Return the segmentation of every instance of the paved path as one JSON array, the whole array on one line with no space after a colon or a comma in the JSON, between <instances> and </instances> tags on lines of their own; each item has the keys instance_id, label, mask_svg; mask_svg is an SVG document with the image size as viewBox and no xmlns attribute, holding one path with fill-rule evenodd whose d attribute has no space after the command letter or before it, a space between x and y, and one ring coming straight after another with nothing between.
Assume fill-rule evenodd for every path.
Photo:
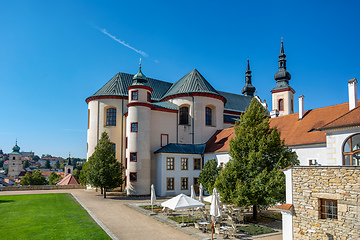
<instances>
[{"instance_id":1,"label":"paved path","mask_svg":"<svg viewBox=\"0 0 360 240\"><path fill-rule=\"evenodd\" d=\"M155 220L151 217L143 214L124 205L127 203L141 202L145 200L133 198L128 198L109 196L105 200L99 193L86 191L82 189L67 189L65 190L46 190L24 191L8 191L0 192L0 195L36 194L51 193L62 193L66 192L73 193L89 210L93 212L96 217L117 237L121 240L134 240L141 239L158 240L187 239L191 240L195 238L165 224ZM273 240L282 240L282 235L281 235L258 238L256 239Z\"/></svg>"}]
</instances>

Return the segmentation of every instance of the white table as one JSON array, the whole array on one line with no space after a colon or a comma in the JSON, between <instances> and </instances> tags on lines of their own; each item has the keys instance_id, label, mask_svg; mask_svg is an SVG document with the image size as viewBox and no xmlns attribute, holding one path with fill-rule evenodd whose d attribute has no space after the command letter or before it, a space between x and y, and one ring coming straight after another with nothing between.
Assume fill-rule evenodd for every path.
<instances>
[{"instance_id":1,"label":"white table","mask_svg":"<svg viewBox=\"0 0 360 240\"><path fill-rule=\"evenodd\" d=\"M228 238L228 234L229 236L228 231L232 229L232 227L230 226L221 226L220 229L223 230L224 230L224 238Z\"/></svg>"},{"instance_id":2,"label":"white table","mask_svg":"<svg viewBox=\"0 0 360 240\"><path fill-rule=\"evenodd\" d=\"M202 231L204 231L205 230L207 225L211 223L208 222L200 222L198 223Z\"/></svg>"}]
</instances>

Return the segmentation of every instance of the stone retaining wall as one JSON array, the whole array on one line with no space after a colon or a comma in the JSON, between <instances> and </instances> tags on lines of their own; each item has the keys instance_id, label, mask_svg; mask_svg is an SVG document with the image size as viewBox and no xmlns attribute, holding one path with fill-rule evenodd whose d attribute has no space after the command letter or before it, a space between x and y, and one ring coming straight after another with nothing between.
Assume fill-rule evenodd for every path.
<instances>
[{"instance_id":1,"label":"stone retaining wall","mask_svg":"<svg viewBox=\"0 0 360 240\"><path fill-rule=\"evenodd\" d=\"M31 190L45 190L64 189L86 189L86 186L78 185L36 185L32 186L18 186L4 187L0 187L0 191L14 191Z\"/></svg>"},{"instance_id":2,"label":"stone retaining wall","mask_svg":"<svg viewBox=\"0 0 360 240\"><path fill-rule=\"evenodd\" d=\"M292 192L293 196L294 215L293 219L294 229L294 239L338 239L342 240L349 239L360 239L360 166L348 167L340 166L334 167L332 166L322 167L317 166L313 167L293 167L292 178L293 184L293 188ZM321 219L321 214L320 199L331 199L337 201L337 219Z\"/></svg>"}]
</instances>

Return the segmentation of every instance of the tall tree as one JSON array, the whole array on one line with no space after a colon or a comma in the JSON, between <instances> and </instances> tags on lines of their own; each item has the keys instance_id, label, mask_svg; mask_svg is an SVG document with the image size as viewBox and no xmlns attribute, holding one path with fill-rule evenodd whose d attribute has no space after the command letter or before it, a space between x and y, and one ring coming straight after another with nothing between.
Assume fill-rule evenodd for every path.
<instances>
[{"instance_id":1,"label":"tall tree","mask_svg":"<svg viewBox=\"0 0 360 240\"><path fill-rule=\"evenodd\" d=\"M81 172L80 170L79 180L81 184L81 185L86 186L84 185L90 184L88 179L89 173L88 174L89 165L89 161L88 161L84 163Z\"/></svg>"},{"instance_id":2,"label":"tall tree","mask_svg":"<svg viewBox=\"0 0 360 240\"><path fill-rule=\"evenodd\" d=\"M21 185L46 185L47 183L47 181L44 176L42 176L41 172L37 170L35 170L31 173L27 172L23 178L21 180Z\"/></svg>"},{"instance_id":3,"label":"tall tree","mask_svg":"<svg viewBox=\"0 0 360 240\"><path fill-rule=\"evenodd\" d=\"M216 179L218 176L220 172L221 168L219 167L217 162L216 159L209 159L205 164L199 175L199 182L203 184L204 190L208 190L211 195L213 190Z\"/></svg>"},{"instance_id":4,"label":"tall tree","mask_svg":"<svg viewBox=\"0 0 360 240\"><path fill-rule=\"evenodd\" d=\"M106 189L119 187L123 182L123 176L124 168L122 164L116 160L115 155L115 151L106 132L103 132L94 152L88 160L89 164L88 175L87 179L88 179L91 185L104 189L104 198L106 198Z\"/></svg>"},{"instance_id":5,"label":"tall tree","mask_svg":"<svg viewBox=\"0 0 360 240\"><path fill-rule=\"evenodd\" d=\"M57 160L54 166L56 168L54 169L59 169L60 168L60 164L59 160Z\"/></svg>"},{"instance_id":6,"label":"tall tree","mask_svg":"<svg viewBox=\"0 0 360 240\"><path fill-rule=\"evenodd\" d=\"M285 201L285 178L283 173L279 170L290 165L295 165L299 164L296 153L286 146L281 138L279 133L276 128L270 128L269 119L264 115L265 110L261 104L254 98L253 98L248 108L242 116L240 122L235 123L235 138L230 141L230 148L229 152L231 159L226 165L224 170L220 174L215 184L219 191L222 197L222 201L234 203L238 206L253 206L253 219L256 220L257 216L257 206L262 205L268 205L280 202Z\"/></svg>"},{"instance_id":7,"label":"tall tree","mask_svg":"<svg viewBox=\"0 0 360 240\"><path fill-rule=\"evenodd\" d=\"M55 185L58 180L62 179L61 175L59 175L54 172L52 172L49 177L49 185Z\"/></svg>"},{"instance_id":8,"label":"tall tree","mask_svg":"<svg viewBox=\"0 0 360 240\"><path fill-rule=\"evenodd\" d=\"M30 161L26 160L23 166L24 169L28 168L30 165L29 166L29 162Z\"/></svg>"},{"instance_id":9,"label":"tall tree","mask_svg":"<svg viewBox=\"0 0 360 240\"><path fill-rule=\"evenodd\" d=\"M47 159L45 163L45 168L47 169L51 169L50 161Z\"/></svg>"}]
</instances>

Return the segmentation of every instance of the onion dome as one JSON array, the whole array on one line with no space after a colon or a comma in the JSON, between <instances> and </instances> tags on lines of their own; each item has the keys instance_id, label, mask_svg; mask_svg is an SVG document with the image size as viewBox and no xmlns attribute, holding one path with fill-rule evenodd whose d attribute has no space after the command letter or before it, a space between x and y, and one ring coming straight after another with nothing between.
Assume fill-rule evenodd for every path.
<instances>
[{"instance_id":1,"label":"onion dome","mask_svg":"<svg viewBox=\"0 0 360 240\"><path fill-rule=\"evenodd\" d=\"M251 76L252 78L249 62L249 58L247 61L247 69L245 73L245 85L242 90L241 92L246 96L253 96L256 89L252 84L251 81Z\"/></svg>"},{"instance_id":2,"label":"onion dome","mask_svg":"<svg viewBox=\"0 0 360 240\"><path fill-rule=\"evenodd\" d=\"M282 42L281 40L281 50L279 56L279 69L277 73L276 73L274 77L277 82L277 83L274 89L271 90L274 91L290 88L289 81L291 79L291 75L286 69L286 56L284 52L283 40Z\"/></svg>"},{"instance_id":3,"label":"onion dome","mask_svg":"<svg viewBox=\"0 0 360 240\"><path fill-rule=\"evenodd\" d=\"M132 85L146 85L147 81L147 80L146 76L142 73L141 68L141 62L139 65L139 71L135 76L134 74L133 81Z\"/></svg>"},{"instance_id":4,"label":"onion dome","mask_svg":"<svg viewBox=\"0 0 360 240\"><path fill-rule=\"evenodd\" d=\"M14 147L12 148L13 152L12 150L11 154L20 154L19 150L20 152L20 148L17 144L17 140L16 143Z\"/></svg>"}]
</instances>

